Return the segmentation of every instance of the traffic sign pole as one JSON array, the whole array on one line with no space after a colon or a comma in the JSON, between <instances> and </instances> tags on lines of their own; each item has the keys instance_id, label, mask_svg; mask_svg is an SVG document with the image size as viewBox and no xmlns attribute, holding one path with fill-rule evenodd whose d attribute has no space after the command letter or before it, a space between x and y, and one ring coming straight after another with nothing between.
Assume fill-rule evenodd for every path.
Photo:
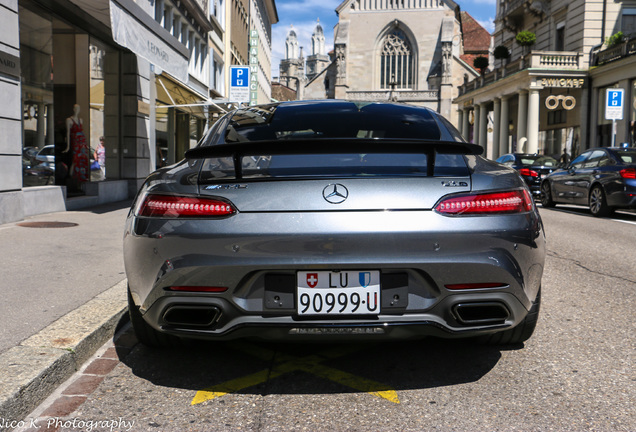
<instances>
[{"instance_id":1,"label":"traffic sign pole","mask_svg":"<svg viewBox=\"0 0 636 432\"><path fill-rule=\"evenodd\" d=\"M606 92L605 119L608 120L612 120L612 147L615 147L617 126L616 120L623 120L624 89L616 88L608 88Z\"/></svg>"}]
</instances>

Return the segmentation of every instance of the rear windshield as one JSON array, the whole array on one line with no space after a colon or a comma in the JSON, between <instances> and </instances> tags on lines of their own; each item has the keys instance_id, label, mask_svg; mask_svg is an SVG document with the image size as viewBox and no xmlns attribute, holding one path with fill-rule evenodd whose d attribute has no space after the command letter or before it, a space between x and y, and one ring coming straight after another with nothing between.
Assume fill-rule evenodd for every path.
<instances>
[{"instance_id":1,"label":"rear windshield","mask_svg":"<svg viewBox=\"0 0 636 432\"><path fill-rule=\"evenodd\" d=\"M630 148L626 149L616 150L614 153L623 163L628 164L636 164L636 149L628 149Z\"/></svg>"},{"instance_id":2,"label":"rear windshield","mask_svg":"<svg viewBox=\"0 0 636 432\"><path fill-rule=\"evenodd\" d=\"M260 106L239 110L218 127L215 133L219 140L203 138L204 145L280 140L292 140L301 147L304 140L337 138L354 139L379 139L440 140L441 135L440 126L428 109L405 105L391 104L358 103L342 101L320 104L304 103ZM412 153L381 153L359 154L355 153L318 154L267 154L267 143L263 143L263 152L242 156L235 167L233 157L213 157L204 160L200 178L202 182L210 181L242 179L342 177L378 176L421 177L430 175L437 176L468 176L469 172L464 156L460 154L435 154L434 164L430 158L433 153L428 151L419 153L415 146ZM458 132L455 139L463 141Z\"/></svg>"},{"instance_id":3,"label":"rear windshield","mask_svg":"<svg viewBox=\"0 0 636 432\"><path fill-rule=\"evenodd\" d=\"M344 177L382 176L399 177L427 177L428 173L429 156L425 154L314 154L292 155L254 155L242 157L240 171L243 179L287 178ZM206 158L201 174L203 180L231 180L237 177L232 157ZM464 157L457 154L436 154L433 172L433 176L468 176L469 172Z\"/></svg>"},{"instance_id":4,"label":"rear windshield","mask_svg":"<svg viewBox=\"0 0 636 432\"><path fill-rule=\"evenodd\" d=\"M410 106L345 102L336 102L327 104L273 105L258 107L237 111L229 123L224 139L226 143L290 139L333 138L378 138L439 140L441 135L436 121L428 110Z\"/></svg>"},{"instance_id":5,"label":"rear windshield","mask_svg":"<svg viewBox=\"0 0 636 432\"><path fill-rule=\"evenodd\" d=\"M558 161L551 157L538 155L531 156L521 156L519 162L523 165L537 166L554 167L558 166Z\"/></svg>"}]
</instances>

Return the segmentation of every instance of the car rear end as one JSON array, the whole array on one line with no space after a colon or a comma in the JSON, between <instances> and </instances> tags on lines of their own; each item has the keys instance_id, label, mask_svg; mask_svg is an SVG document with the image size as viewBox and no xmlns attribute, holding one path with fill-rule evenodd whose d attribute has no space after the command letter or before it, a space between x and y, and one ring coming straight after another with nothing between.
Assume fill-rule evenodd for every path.
<instances>
[{"instance_id":1,"label":"car rear end","mask_svg":"<svg viewBox=\"0 0 636 432\"><path fill-rule=\"evenodd\" d=\"M405 338L427 336L455 337L491 334L513 328L526 318L539 293L545 252L542 225L527 188L515 172L477 156L470 145L443 143L444 131L434 140L414 142L402 139L290 139L257 144L242 142L192 151L189 160L151 176L142 189L127 221L124 252L131 297L145 320L154 330L181 337L220 339L247 337L312 340Z\"/></svg>"},{"instance_id":2,"label":"car rear end","mask_svg":"<svg viewBox=\"0 0 636 432\"><path fill-rule=\"evenodd\" d=\"M636 208L636 148L613 148L608 150L614 157L618 163L611 167L613 174L612 179L608 181L604 184L604 189L607 196L607 202L611 207L620 208Z\"/></svg>"},{"instance_id":3,"label":"car rear end","mask_svg":"<svg viewBox=\"0 0 636 432\"><path fill-rule=\"evenodd\" d=\"M558 162L554 159L548 156L534 155L517 155L516 157L519 174L521 175L531 191L533 197L540 198L541 194L541 183L544 178L558 168Z\"/></svg>"}]
</instances>

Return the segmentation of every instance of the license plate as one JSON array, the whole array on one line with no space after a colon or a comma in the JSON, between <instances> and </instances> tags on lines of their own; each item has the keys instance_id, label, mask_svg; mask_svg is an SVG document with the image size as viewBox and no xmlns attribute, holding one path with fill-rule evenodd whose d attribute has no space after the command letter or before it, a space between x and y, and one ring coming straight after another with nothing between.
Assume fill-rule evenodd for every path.
<instances>
[{"instance_id":1,"label":"license plate","mask_svg":"<svg viewBox=\"0 0 636 432\"><path fill-rule=\"evenodd\" d=\"M302 271L297 273L297 295L296 299L298 315L379 315L380 303L380 271L343 271L339 272L323 271Z\"/></svg>"}]
</instances>

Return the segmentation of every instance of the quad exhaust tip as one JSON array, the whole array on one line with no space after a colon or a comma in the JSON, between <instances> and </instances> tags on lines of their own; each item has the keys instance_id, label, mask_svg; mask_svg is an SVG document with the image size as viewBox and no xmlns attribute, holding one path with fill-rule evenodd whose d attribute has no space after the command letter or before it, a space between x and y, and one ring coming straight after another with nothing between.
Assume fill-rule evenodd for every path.
<instances>
[{"instance_id":1,"label":"quad exhaust tip","mask_svg":"<svg viewBox=\"0 0 636 432\"><path fill-rule=\"evenodd\" d=\"M168 307L168 309L163 313L163 319L166 324L179 327L191 327L202 328L209 327L216 323L220 317L222 311L218 308L213 306L179 305Z\"/></svg>"},{"instance_id":2,"label":"quad exhaust tip","mask_svg":"<svg viewBox=\"0 0 636 432\"><path fill-rule=\"evenodd\" d=\"M459 322L465 325L477 325L502 323L511 316L508 309L503 303L497 302L479 302L477 303L459 303L453 307L453 311Z\"/></svg>"}]
</instances>

